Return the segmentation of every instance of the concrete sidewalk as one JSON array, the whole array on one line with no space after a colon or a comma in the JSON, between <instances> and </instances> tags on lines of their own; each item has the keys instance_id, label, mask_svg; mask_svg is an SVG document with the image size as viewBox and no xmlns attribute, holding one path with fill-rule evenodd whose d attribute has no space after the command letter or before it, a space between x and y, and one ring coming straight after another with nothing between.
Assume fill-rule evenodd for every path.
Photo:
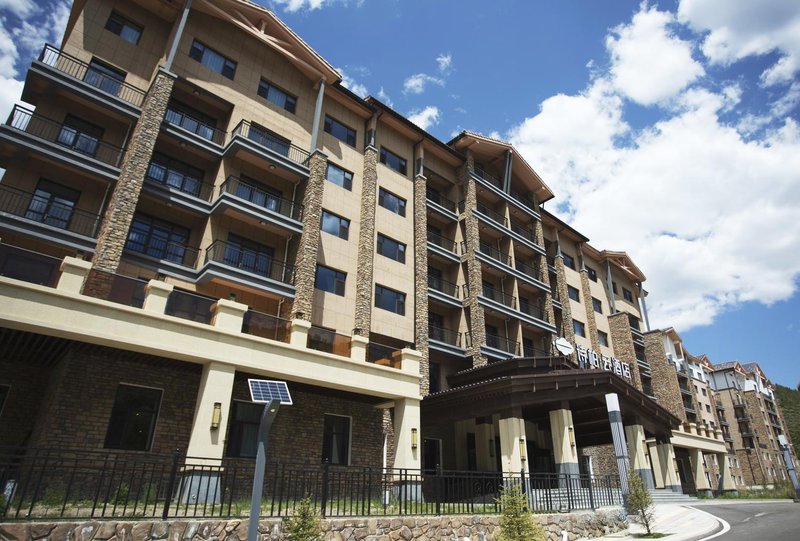
<instances>
[{"instance_id":1,"label":"concrete sidewalk","mask_svg":"<svg viewBox=\"0 0 800 541\"><path fill-rule=\"evenodd\" d=\"M724 522L704 511L693 506L682 504L668 504L664 503L655 505L655 524L651 527L651 531L667 534L666 541L697 541L723 530ZM633 535L646 533L646 529L639 524L632 521L629 530L606 536L599 539L620 541L637 539Z\"/></svg>"}]
</instances>

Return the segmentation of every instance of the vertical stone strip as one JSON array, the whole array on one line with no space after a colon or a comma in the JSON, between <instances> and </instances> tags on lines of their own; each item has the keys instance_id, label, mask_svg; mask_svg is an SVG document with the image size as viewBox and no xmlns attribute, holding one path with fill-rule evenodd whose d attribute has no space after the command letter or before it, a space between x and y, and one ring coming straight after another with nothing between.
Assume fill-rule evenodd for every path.
<instances>
[{"instance_id":1,"label":"vertical stone strip","mask_svg":"<svg viewBox=\"0 0 800 541\"><path fill-rule=\"evenodd\" d=\"M548 291L545 295L544 308L544 312L547 322L555 325L555 315L552 300L553 302L552 288L550 282L550 274L548 270L546 255L539 254L535 256L534 261L537 277L548 286ZM534 223L535 242L543 247L544 239L543 225L541 220L536 219ZM552 351L552 343L548 348Z\"/></svg>"},{"instance_id":2,"label":"vertical stone strip","mask_svg":"<svg viewBox=\"0 0 800 541\"><path fill-rule=\"evenodd\" d=\"M355 320L354 334L369 338L371 326L371 313L373 294L373 270L375 245L375 224L377 193L377 173L378 151L374 146L370 145L365 148L364 157L364 166L362 178L362 190L360 216L360 224L357 260Z\"/></svg>"},{"instance_id":3,"label":"vertical stone strip","mask_svg":"<svg viewBox=\"0 0 800 541\"><path fill-rule=\"evenodd\" d=\"M474 169L474 159L471 152L467 151L466 161L459 171L459 179L465 188L464 234L466 250L462 256L467 262L467 272L468 296L466 300L470 318L471 343L467 351L467 355L472 357L474 367L486 364L487 360L480 352L481 345L485 344L486 338L485 320L483 308L479 306L477 297L482 294L482 277L481 264L475 255L479 248L479 228L478 219L472 212L477 206L477 190L476 183L471 174Z\"/></svg>"},{"instance_id":4,"label":"vertical stone strip","mask_svg":"<svg viewBox=\"0 0 800 541\"><path fill-rule=\"evenodd\" d=\"M564 338L571 343L575 343L575 337L571 311L569 294L568 294L563 257L559 250L554 260L556 272L557 288L558 294L561 301L562 309L562 327L561 332Z\"/></svg>"},{"instance_id":5,"label":"vertical stone strip","mask_svg":"<svg viewBox=\"0 0 800 541\"><path fill-rule=\"evenodd\" d=\"M175 79L174 75L163 70L159 70L143 102L141 115L134 128L125 154L120 167L120 176L112 192L100 229L92 263L95 269L111 273L115 272L118 268L146 173L172 90Z\"/></svg>"},{"instance_id":6,"label":"vertical stone strip","mask_svg":"<svg viewBox=\"0 0 800 541\"><path fill-rule=\"evenodd\" d=\"M668 362L663 343L663 333L659 331L654 331L644 334L645 355L651 369L653 391L658 403L664 407L683 422L687 422L682 400L675 367Z\"/></svg>"},{"instance_id":7,"label":"vertical stone strip","mask_svg":"<svg viewBox=\"0 0 800 541\"><path fill-rule=\"evenodd\" d=\"M581 267L579 272L581 281L581 290L584 306L587 316L587 326L592 349L598 352L600 351L600 345L598 335L597 326L593 304L593 296L591 292L590 282L588 276L588 272L585 266L582 250L579 246L580 263Z\"/></svg>"},{"instance_id":8,"label":"vertical stone strip","mask_svg":"<svg viewBox=\"0 0 800 541\"><path fill-rule=\"evenodd\" d=\"M421 174L417 174L414 179L414 262L415 284L415 348L420 354L420 393L424 398L429 392L429 348L428 341L429 337L428 318L428 292L427 275L428 271L427 232L426 177Z\"/></svg>"},{"instance_id":9,"label":"vertical stone strip","mask_svg":"<svg viewBox=\"0 0 800 541\"><path fill-rule=\"evenodd\" d=\"M621 361L629 363L631 368L633 384L639 391L643 389L640 372L636 357L630 325L627 313L623 312L619 312L607 317L611 335L611 344L615 357Z\"/></svg>"},{"instance_id":10,"label":"vertical stone strip","mask_svg":"<svg viewBox=\"0 0 800 541\"><path fill-rule=\"evenodd\" d=\"M315 150L309 158L309 177L303 199L304 210L303 215L303 228L298 245L295 266L295 297L292 304L291 319L298 319L311 322L312 314L312 306L317 257L319 247L322 201L327 164L327 155L319 150Z\"/></svg>"}]
</instances>

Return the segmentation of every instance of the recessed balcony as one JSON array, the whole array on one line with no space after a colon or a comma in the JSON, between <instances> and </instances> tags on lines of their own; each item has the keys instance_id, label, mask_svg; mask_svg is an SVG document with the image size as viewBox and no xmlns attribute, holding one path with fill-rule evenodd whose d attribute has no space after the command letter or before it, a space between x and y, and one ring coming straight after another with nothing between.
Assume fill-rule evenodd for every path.
<instances>
[{"instance_id":1,"label":"recessed balcony","mask_svg":"<svg viewBox=\"0 0 800 541\"><path fill-rule=\"evenodd\" d=\"M451 220L457 221L458 217L456 203L443 196L437 191L429 186L426 190L426 197L428 209L435 211L439 214Z\"/></svg>"},{"instance_id":2,"label":"recessed balcony","mask_svg":"<svg viewBox=\"0 0 800 541\"><path fill-rule=\"evenodd\" d=\"M456 284L446 280L436 275L428 274L428 295L442 302L457 308L462 307L460 292L461 288Z\"/></svg>"},{"instance_id":3,"label":"recessed balcony","mask_svg":"<svg viewBox=\"0 0 800 541\"><path fill-rule=\"evenodd\" d=\"M428 229L427 234L427 238L428 250L433 252L453 262L460 262L458 255L457 246L456 242L442 235Z\"/></svg>"},{"instance_id":4,"label":"recessed balcony","mask_svg":"<svg viewBox=\"0 0 800 541\"><path fill-rule=\"evenodd\" d=\"M197 118L177 105L171 104L167 109L162 126L163 131L177 138L183 144L190 144L198 148L203 149L217 156L222 154L226 138L226 132L217 128L206 121Z\"/></svg>"},{"instance_id":5,"label":"recessed balcony","mask_svg":"<svg viewBox=\"0 0 800 541\"><path fill-rule=\"evenodd\" d=\"M218 240L206 249L203 267L200 271L199 279L201 283L217 279L225 280L252 287L260 286L268 291L281 296L294 297L294 278L295 266L274 258L265 253L244 248L239 244Z\"/></svg>"},{"instance_id":6,"label":"recessed balcony","mask_svg":"<svg viewBox=\"0 0 800 541\"><path fill-rule=\"evenodd\" d=\"M214 203L214 211L221 210L231 210L249 215L263 223L270 223L293 233L302 233L303 227L303 205L277 195L235 176L229 176L220 187L220 195Z\"/></svg>"},{"instance_id":7,"label":"recessed balcony","mask_svg":"<svg viewBox=\"0 0 800 541\"><path fill-rule=\"evenodd\" d=\"M231 138L226 150L226 154L243 150L257 155L271 164L276 164L288 170L307 178L309 172L308 166L310 157L309 152L293 144L287 139L283 138L264 127L246 120L241 120L231 133Z\"/></svg>"},{"instance_id":8,"label":"recessed balcony","mask_svg":"<svg viewBox=\"0 0 800 541\"><path fill-rule=\"evenodd\" d=\"M463 355L466 344L462 333L434 325L429 325L429 346L433 349L445 353L459 355Z\"/></svg>"},{"instance_id":9,"label":"recessed balcony","mask_svg":"<svg viewBox=\"0 0 800 541\"><path fill-rule=\"evenodd\" d=\"M502 359L512 357L520 356L520 343L497 335L486 333L486 344L481 347L481 352L496 359Z\"/></svg>"},{"instance_id":10,"label":"recessed balcony","mask_svg":"<svg viewBox=\"0 0 800 541\"><path fill-rule=\"evenodd\" d=\"M177 266L191 270L195 268L199 254L199 250L181 242L171 241L153 236L146 238L141 237L132 232L126 241L125 250L129 255L159 263L161 267L168 267Z\"/></svg>"}]
</instances>

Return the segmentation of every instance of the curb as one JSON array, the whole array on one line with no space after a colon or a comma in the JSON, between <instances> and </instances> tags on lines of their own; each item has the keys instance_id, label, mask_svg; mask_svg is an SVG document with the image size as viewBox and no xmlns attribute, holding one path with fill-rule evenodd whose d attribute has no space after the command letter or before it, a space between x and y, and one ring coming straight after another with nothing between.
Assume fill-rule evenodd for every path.
<instances>
[{"instance_id":1,"label":"curb","mask_svg":"<svg viewBox=\"0 0 800 541\"><path fill-rule=\"evenodd\" d=\"M701 541L710 538L716 537L719 533L724 531L727 523L718 517L706 511L689 506L685 506L686 508L703 513L712 518L716 521L716 525L709 531L686 539L681 541Z\"/></svg>"}]
</instances>

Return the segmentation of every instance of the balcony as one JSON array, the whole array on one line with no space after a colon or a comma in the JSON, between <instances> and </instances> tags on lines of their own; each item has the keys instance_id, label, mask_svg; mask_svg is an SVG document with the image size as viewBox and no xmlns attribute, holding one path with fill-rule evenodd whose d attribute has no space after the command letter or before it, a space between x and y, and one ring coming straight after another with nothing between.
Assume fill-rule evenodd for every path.
<instances>
[{"instance_id":1,"label":"balcony","mask_svg":"<svg viewBox=\"0 0 800 541\"><path fill-rule=\"evenodd\" d=\"M440 214L452 220L458 220L457 208L455 202L443 196L437 191L429 186L426 191L426 196L428 208L436 211Z\"/></svg>"},{"instance_id":2,"label":"balcony","mask_svg":"<svg viewBox=\"0 0 800 541\"><path fill-rule=\"evenodd\" d=\"M479 213L487 218L497 226L499 226L504 229L508 229L508 221L504 215L493 210L489 208L481 202L478 202L476 208ZM461 207L464 203L462 202Z\"/></svg>"},{"instance_id":3,"label":"balcony","mask_svg":"<svg viewBox=\"0 0 800 541\"><path fill-rule=\"evenodd\" d=\"M293 233L302 233L303 205L276 195L234 176L229 176L221 186L219 198L214 202L214 210L221 209L225 210L230 209L247 214L264 223L270 223L283 229L287 229Z\"/></svg>"},{"instance_id":4,"label":"balcony","mask_svg":"<svg viewBox=\"0 0 800 541\"><path fill-rule=\"evenodd\" d=\"M514 264L515 269L521 273L525 277L526 281L536 286L544 292L547 293L552 291L545 281L544 273L538 271L533 267L525 263L521 260L517 259ZM557 294L554 298L557 298Z\"/></svg>"},{"instance_id":5,"label":"balcony","mask_svg":"<svg viewBox=\"0 0 800 541\"><path fill-rule=\"evenodd\" d=\"M62 124L37 114L16 104L5 125L0 128L0 138L29 149L39 154L102 176L110 180L116 180L124 150L78 130L66 124Z\"/></svg>"},{"instance_id":6,"label":"balcony","mask_svg":"<svg viewBox=\"0 0 800 541\"><path fill-rule=\"evenodd\" d=\"M305 177L309 175L308 165L310 153L269 131L265 128L246 120L241 120L231 133L231 140L225 152L233 152L242 149L255 154L265 159L270 163L276 164Z\"/></svg>"},{"instance_id":7,"label":"balcony","mask_svg":"<svg viewBox=\"0 0 800 541\"><path fill-rule=\"evenodd\" d=\"M460 309L462 305L460 298L460 287L456 284L446 280L436 275L428 274L428 294L439 301Z\"/></svg>"},{"instance_id":8,"label":"balcony","mask_svg":"<svg viewBox=\"0 0 800 541\"><path fill-rule=\"evenodd\" d=\"M506 358L518 356L520 355L520 343L497 335L487 333L485 346L481 348L482 353L495 358Z\"/></svg>"},{"instance_id":9,"label":"balcony","mask_svg":"<svg viewBox=\"0 0 800 541\"><path fill-rule=\"evenodd\" d=\"M243 248L239 245L221 240L217 240L206 249L204 263L200 272L199 283L207 282L215 278L225 280L252 287L260 286L268 291L281 296L294 297L294 266L271 257L266 254Z\"/></svg>"},{"instance_id":10,"label":"balcony","mask_svg":"<svg viewBox=\"0 0 800 541\"><path fill-rule=\"evenodd\" d=\"M433 349L445 353L458 356L463 356L466 345L463 334L459 332L429 324L429 346Z\"/></svg>"},{"instance_id":11,"label":"balcony","mask_svg":"<svg viewBox=\"0 0 800 541\"><path fill-rule=\"evenodd\" d=\"M524 207L528 210L538 215L538 207L533 197L529 195L524 195L517 191L512 189L510 193L511 197L520 205Z\"/></svg>"},{"instance_id":12,"label":"balcony","mask_svg":"<svg viewBox=\"0 0 800 541\"><path fill-rule=\"evenodd\" d=\"M118 77L114 77L100 69L63 52L49 44L44 47L37 60L31 63L22 97L25 102L36 104L41 99L47 99L48 85L54 83L76 94L109 107L129 117L138 117L146 91L129 84Z\"/></svg>"},{"instance_id":13,"label":"balcony","mask_svg":"<svg viewBox=\"0 0 800 541\"><path fill-rule=\"evenodd\" d=\"M433 252L453 262L460 262L458 255L456 242L428 229L427 233L428 249Z\"/></svg>"},{"instance_id":14,"label":"balcony","mask_svg":"<svg viewBox=\"0 0 800 541\"><path fill-rule=\"evenodd\" d=\"M534 230L511 221L510 224L510 229L512 232L512 237L526 246L534 250L540 254L545 255L545 249L539 242L536 237L536 233Z\"/></svg>"},{"instance_id":15,"label":"balcony","mask_svg":"<svg viewBox=\"0 0 800 541\"><path fill-rule=\"evenodd\" d=\"M0 222L5 228L81 250L93 251L102 216L75 208L67 202L22 190L0 183Z\"/></svg>"},{"instance_id":16,"label":"balcony","mask_svg":"<svg viewBox=\"0 0 800 541\"><path fill-rule=\"evenodd\" d=\"M176 265L185 269L194 269L196 265L199 253L198 249L191 247L184 243L170 241L152 236L145 240L139 240L137 236L130 235L125 245L125 250L130 254L135 254L134 257L139 257L144 256L145 259L164 264L168 268L172 267Z\"/></svg>"},{"instance_id":17,"label":"balcony","mask_svg":"<svg viewBox=\"0 0 800 541\"><path fill-rule=\"evenodd\" d=\"M316 326L312 326L308 331L307 340L307 347L312 349L346 357L350 357L351 351L351 337L346 335L339 334L332 330Z\"/></svg>"},{"instance_id":18,"label":"balcony","mask_svg":"<svg viewBox=\"0 0 800 541\"><path fill-rule=\"evenodd\" d=\"M513 266L512 264L510 256L504 254L497 249L483 242L479 242L479 252L487 256L493 260L503 264L509 267ZM465 251L466 249L466 244L462 242L462 250Z\"/></svg>"},{"instance_id":19,"label":"balcony","mask_svg":"<svg viewBox=\"0 0 800 541\"><path fill-rule=\"evenodd\" d=\"M213 186L189 175L173 170L168 169L163 165L155 162L151 162L145 177L145 187L150 191L172 203L178 204L189 209L206 213L210 211L209 201L213 192Z\"/></svg>"},{"instance_id":20,"label":"balcony","mask_svg":"<svg viewBox=\"0 0 800 541\"><path fill-rule=\"evenodd\" d=\"M547 321L547 317L546 313L541 305L532 305L528 303L521 301L519 305L519 310L523 313L538 319L545 322Z\"/></svg>"},{"instance_id":21,"label":"balcony","mask_svg":"<svg viewBox=\"0 0 800 541\"><path fill-rule=\"evenodd\" d=\"M540 217L536 203L531 197L527 197L512 189L509 194L503 191L503 184L501 180L476 166L473 171L473 177L483 186L509 203L513 204L517 208L523 211L530 216L538 219Z\"/></svg>"},{"instance_id":22,"label":"balcony","mask_svg":"<svg viewBox=\"0 0 800 541\"><path fill-rule=\"evenodd\" d=\"M53 257L7 244L0 243L0 276L49 287L56 287L60 276L60 267L62 259Z\"/></svg>"},{"instance_id":23,"label":"balcony","mask_svg":"<svg viewBox=\"0 0 800 541\"><path fill-rule=\"evenodd\" d=\"M215 127L192 116L174 105L167 107L164 119L163 126L164 131L178 138L182 142L186 142L210 152L218 156L222 154L222 149L226 139L226 132Z\"/></svg>"},{"instance_id":24,"label":"balcony","mask_svg":"<svg viewBox=\"0 0 800 541\"><path fill-rule=\"evenodd\" d=\"M686 386L682 384L679 384L680 392L685 395L691 396L693 395L693 391Z\"/></svg>"},{"instance_id":25,"label":"balcony","mask_svg":"<svg viewBox=\"0 0 800 541\"><path fill-rule=\"evenodd\" d=\"M249 308L243 319L242 332L248 334L281 342L288 343L290 338L290 321L278 317L253 310Z\"/></svg>"},{"instance_id":26,"label":"balcony","mask_svg":"<svg viewBox=\"0 0 800 541\"><path fill-rule=\"evenodd\" d=\"M489 299L501 305L517 311L517 301L516 297L507 294L494 288L484 287L482 290L481 296L487 299ZM466 289L466 284L464 286Z\"/></svg>"},{"instance_id":27,"label":"balcony","mask_svg":"<svg viewBox=\"0 0 800 541\"><path fill-rule=\"evenodd\" d=\"M478 167L474 167L474 175L484 183L494 187L498 189L498 190L502 190L503 186L501 181L497 178Z\"/></svg>"}]
</instances>

